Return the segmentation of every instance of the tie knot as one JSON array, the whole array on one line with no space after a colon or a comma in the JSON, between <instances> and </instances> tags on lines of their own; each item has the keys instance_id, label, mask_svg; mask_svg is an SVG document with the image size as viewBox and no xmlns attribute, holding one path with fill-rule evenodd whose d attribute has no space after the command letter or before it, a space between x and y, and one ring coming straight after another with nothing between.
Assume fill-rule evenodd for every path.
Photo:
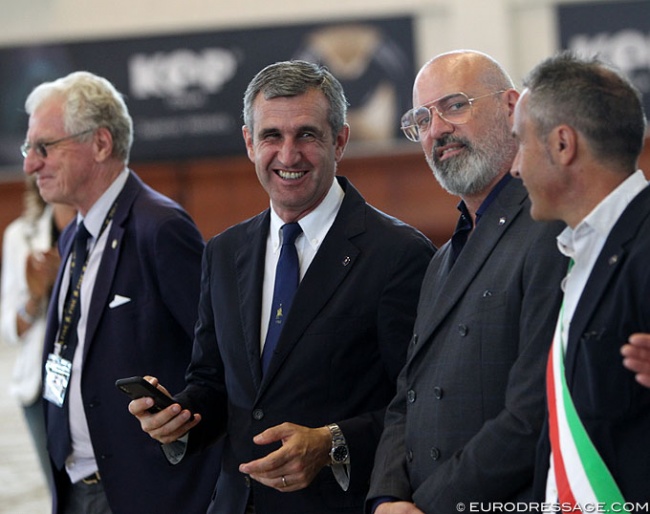
<instances>
[{"instance_id":1,"label":"tie knot","mask_svg":"<svg viewBox=\"0 0 650 514\"><path fill-rule=\"evenodd\" d=\"M298 236L302 231L301 226L296 222L288 223L282 226L281 230L282 230L283 237L282 246L293 244Z\"/></svg>"},{"instance_id":2,"label":"tie knot","mask_svg":"<svg viewBox=\"0 0 650 514\"><path fill-rule=\"evenodd\" d=\"M84 242L88 240L89 239L91 235L84 225L83 221L78 224L75 236L75 240L80 242Z\"/></svg>"}]
</instances>

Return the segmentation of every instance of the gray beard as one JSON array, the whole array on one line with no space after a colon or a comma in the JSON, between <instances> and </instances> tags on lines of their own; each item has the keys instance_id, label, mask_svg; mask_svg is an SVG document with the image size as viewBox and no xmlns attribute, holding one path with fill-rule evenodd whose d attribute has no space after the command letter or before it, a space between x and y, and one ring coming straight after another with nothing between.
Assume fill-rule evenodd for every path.
<instances>
[{"instance_id":1,"label":"gray beard","mask_svg":"<svg viewBox=\"0 0 650 514\"><path fill-rule=\"evenodd\" d=\"M449 136L444 138L437 140L430 153L426 154L426 159L437 180L444 189L450 193L457 196L475 195L485 190L502 171L505 159L510 155L510 144L500 144L496 141L487 141L485 147L490 147L490 152L486 151L482 148L477 148L465 139ZM461 142L465 147L462 153L447 160L439 161L435 152L436 146L443 146L454 141Z\"/></svg>"}]
</instances>

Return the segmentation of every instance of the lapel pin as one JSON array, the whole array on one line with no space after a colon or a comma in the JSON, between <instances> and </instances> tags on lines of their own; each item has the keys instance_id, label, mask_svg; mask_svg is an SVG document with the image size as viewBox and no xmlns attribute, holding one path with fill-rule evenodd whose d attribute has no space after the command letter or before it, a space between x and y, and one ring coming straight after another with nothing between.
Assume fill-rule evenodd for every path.
<instances>
[{"instance_id":1,"label":"lapel pin","mask_svg":"<svg viewBox=\"0 0 650 514\"><path fill-rule=\"evenodd\" d=\"M116 249L117 245L118 244L117 239L113 239L111 244L111 248L114 249Z\"/></svg>"},{"instance_id":2,"label":"lapel pin","mask_svg":"<svg viewBox=\"0 0 650 514\"><path fill-rule=\"evenodd\" d=\"M345 256L342 262L343 266L348 266L346 265L350 264L351 260L349 256Z\"/></svg>"},{"instance_id":3,"label":"lapel pin","mask_svg":"<svg viewBox=\"0 0 650 514\"><path fill-rule=\"evenodd\" d=\"M505 224L506 222L506 217L501 217L499 220L499 225L501 226Z\"/></svg>"},{"instance_id":4,"label":"lapel pin","mask_svg":"<svg viewBox=\"0 0 650 514\"><path fill-rule=\"evenodd\" d=\"M608 263L610 264L608 265L613 265L617 263L618 259L618 255L615 254L610 257Z\"/></svg>"}]
</instances>

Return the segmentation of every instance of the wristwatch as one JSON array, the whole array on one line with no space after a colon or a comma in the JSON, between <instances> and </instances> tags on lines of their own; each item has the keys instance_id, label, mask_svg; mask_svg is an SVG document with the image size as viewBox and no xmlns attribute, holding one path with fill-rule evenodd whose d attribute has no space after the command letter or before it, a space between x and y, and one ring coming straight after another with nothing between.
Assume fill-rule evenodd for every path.
<instances>
[{"instance_id":1,"label":"wristwatch","mask_svg":"<svg viewBox=\"0 0 650 514\"><path fill-rule=\"evenodd\" d=\"M349 450L344 436L340 428L337 424L331 424L326 427L330 430L332 437L332 446L330 452L331 464L350 464L350 459Z\"/></svg>"}]
</instances>

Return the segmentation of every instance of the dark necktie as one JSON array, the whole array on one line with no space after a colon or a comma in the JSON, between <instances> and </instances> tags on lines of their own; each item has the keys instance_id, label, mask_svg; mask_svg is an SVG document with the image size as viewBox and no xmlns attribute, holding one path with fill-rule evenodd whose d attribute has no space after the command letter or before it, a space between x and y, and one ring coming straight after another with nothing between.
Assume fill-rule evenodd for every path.
<instances>
[{"instance_id":1,"label":"dark necktie","mask_svg":"<svg viewBox=\"0 0 650 514\"><path fill-rule=\"evenodd\" d=\"M295 293L298 287L300 276L299 262L295 244L295 240L302 231L300 225L294 222L283 225L282 229L282 245L279 259L277 264L270 320L262 356L262 372L266 372L277 344L285 320L288 315Z\"/></svg>"},{"instance_id":2,"label":"dark necktie","mask_svg":"<svg viewBox=\"0 0 650 514\"><path fill-rule=\"evenodd\" d=\"M80 315L80 286L79 281L86 263L87 253L87 245L90 235L82 221L77 228L70 263L70 274L71 278L64 306L64 318L70 314L70 321L62 320L60 324L62 349L61 356L72 362L77 342L77 327ZM57 468L62 469L68 456L72 450L68 413L70 384L68 384L62 408L48 402L48 448L53 461Z\"/></svg>"}]
</instances>

